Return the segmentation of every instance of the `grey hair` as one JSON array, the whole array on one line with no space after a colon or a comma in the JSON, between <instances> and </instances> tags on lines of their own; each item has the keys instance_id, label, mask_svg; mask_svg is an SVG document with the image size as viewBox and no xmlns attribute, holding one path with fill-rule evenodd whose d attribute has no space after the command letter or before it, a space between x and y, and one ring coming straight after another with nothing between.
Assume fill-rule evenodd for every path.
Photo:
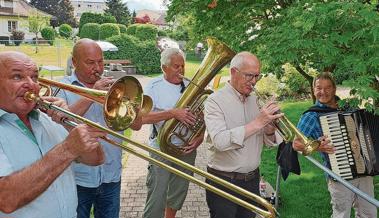
<instances>
[{"instance_id":1,"label":"grey hair","mask_svg":"<svg viewBox=\"0 0 379 218\"><path fill-rule=\"evenodd\" d=\"M249 56L254 55L249 52L244 51L239 53L234 56L230 63L230 68L235 68L240 69L244 64L245 58Z\"/></svg>"},{"instance_id":2,"label":"grey hair","mask_svg":"<svg viewBox=\"0 0 379 218\"><path fill-rule=\"evenodd\" d=\"M183 51L178 48L167 48L161 53L161 57L160 62L161 62L161 66L166 66L170 65L171 59L172 56L177 55L181 55L185 61L185 55Z\"/></svg>"}]
</instances>

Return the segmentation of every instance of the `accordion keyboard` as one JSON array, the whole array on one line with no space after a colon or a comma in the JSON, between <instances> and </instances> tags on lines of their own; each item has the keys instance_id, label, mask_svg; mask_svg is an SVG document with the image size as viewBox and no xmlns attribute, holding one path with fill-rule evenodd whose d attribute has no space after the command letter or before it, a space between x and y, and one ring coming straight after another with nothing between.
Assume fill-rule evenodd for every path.
<instances>
[{"instance_id":1,"label":"accordion keyboard","mask_svg":"<svg viewBox=\"0 0 379 218\"><path fill-rule=\"evenodd\" d=\"M338 113L333 113L324 116L320 116L321 127L323 131L324 135L327 135L335 149L335 151L333 154L329 154L329 158L331 165L332 171L338 175L345 179L353 179L352 165L355 165L351 149L349 143L348 137L348 133L345 125L341 124L339 118Z\"/></svg>"}]
</instances>

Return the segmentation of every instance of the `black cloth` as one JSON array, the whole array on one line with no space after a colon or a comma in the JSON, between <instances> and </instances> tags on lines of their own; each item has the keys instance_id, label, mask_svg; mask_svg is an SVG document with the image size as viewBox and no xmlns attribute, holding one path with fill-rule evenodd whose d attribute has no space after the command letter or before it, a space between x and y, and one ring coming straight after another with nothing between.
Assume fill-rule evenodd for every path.
<instances>
[{"instance_id":1,"label":"black cloth","mask_svg":"<svg viewBox=\"0 0 379 218\"><path fill-rule=\"evenodd\" d=\"M301 171L298 159L298 152L294 150L292 146L292 142L284 142L280 143L277 151L276 160L281 169L281 173L284 180L286 180L290 172L300 175Z\"/></svg>"}]
</instances>

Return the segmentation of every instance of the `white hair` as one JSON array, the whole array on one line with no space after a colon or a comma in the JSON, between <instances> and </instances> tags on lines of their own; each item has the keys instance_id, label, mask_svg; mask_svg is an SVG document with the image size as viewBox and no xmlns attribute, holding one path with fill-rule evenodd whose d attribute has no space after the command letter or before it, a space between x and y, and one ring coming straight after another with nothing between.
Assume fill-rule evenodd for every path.
<instances>
[{"instance_id":1,"label":"white hair","mask_svg":"<svg viewBox=\"0 0 379 218\"><path fill-rule=\"evenodd\" d=\"M161 62L161 66L166 66L170 65L171 59L172 56L177 55L181 55L185 61L185 55L183 51L178 48L167 48L161 53L161 57L160 62Z\"/></svg>"},{"instance_id":2,"label":"white hair","mask_svg":"<svg viewBox=\"0 0 379 218\"><path fill-rule=\"evenodd\" d=\"M233 58L230 63L230 68L235 68L240 69L240 67L242 67L244 63L245 58L248 54L252 54L248 52L242 52L237 54L233 57Z\"/></svg>"}]
</instances>

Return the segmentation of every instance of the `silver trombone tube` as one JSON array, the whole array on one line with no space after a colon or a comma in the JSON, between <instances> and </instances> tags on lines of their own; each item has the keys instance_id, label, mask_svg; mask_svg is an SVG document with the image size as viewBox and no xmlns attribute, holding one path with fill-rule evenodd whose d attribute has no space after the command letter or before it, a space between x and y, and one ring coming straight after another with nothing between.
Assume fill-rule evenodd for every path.
<instances>
[{"instance_id":1,"label":"silver trombone tube","mask_svg":"<svg viewBox=\"0 0 379 218\"><path fill-rule=\"evenodd\" d=\"M354 186L350 183L339 176L331 170L323 165L313 158L309 156L303 156L306 158L322 170L342 184L347 188L361 197L378 208L379 206L379 201L365 193L361 191L361 190Z\"/></svg>"}]
</instances>

